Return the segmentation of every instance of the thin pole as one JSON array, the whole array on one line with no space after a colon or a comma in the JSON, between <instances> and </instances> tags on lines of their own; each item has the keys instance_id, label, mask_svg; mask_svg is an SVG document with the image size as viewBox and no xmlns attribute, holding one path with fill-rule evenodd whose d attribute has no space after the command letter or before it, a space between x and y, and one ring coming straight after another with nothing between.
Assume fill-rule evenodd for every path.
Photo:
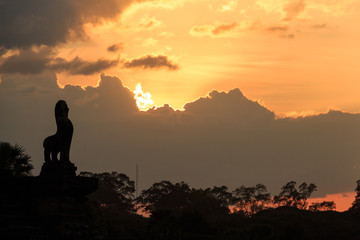
<instances>
[{"instance_id":1,"label":"thin pole","mask_svg":"<svg viewBox=\"0 0 360 240\"><path fill-rule=\"evenodd\" d=\"M138 197L138 164L136 164L136 197Z\"/></svg>"}]
</instances>

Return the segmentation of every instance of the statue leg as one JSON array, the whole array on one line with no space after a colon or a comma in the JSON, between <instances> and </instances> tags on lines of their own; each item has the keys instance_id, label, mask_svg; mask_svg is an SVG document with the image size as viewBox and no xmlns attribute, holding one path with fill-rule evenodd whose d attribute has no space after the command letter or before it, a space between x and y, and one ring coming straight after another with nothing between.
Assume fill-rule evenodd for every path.
<instances>
[{"instance_id":1,"label":"statue leg","mask_svg":"<svg viewBox=\"0 0 360 240\"><path fill-rule=\"evenodd\" d=\"M54 159L54 157L55 145L56 145L55 140L55 135L53 135L46 138L45 139L43 143L44 151L44 158L45 162L46 162L57 159L56 154Z\"/></svg>"},{"instance_id":2,"label":"statue leg","mask_svg":"<svg viewBox=\"0 0 360 240\"><path fill-rule=\"evenodd\" d=\"M50 136L44 139L46 140L43 141L44 153L44 158L45 162L47 162L51 161L50 156L51 151L51 147L52 143L51 145L52 136Z\"/></svg>"},{"instance_id":3,"label":"statue leg","mask_svg":"<svg viewBox=\"0 0 360 240\"><path fill-rule=\"evenodd\" d=\"M60 161L63 162L68 162L69 160L69 150L65 149L63 149L60 153Z\"/></svg>"},{"instance_id":4,"label":"statue leg","mask_svg":"<svg viewBox=\"0 0 360 240\"><path fill-rule=\"evenodd\" d=\"M45 162L49 162L51 160L50 157L50 152L46 150L44 150L44 160Z\"/></svg>"}]
</instances>

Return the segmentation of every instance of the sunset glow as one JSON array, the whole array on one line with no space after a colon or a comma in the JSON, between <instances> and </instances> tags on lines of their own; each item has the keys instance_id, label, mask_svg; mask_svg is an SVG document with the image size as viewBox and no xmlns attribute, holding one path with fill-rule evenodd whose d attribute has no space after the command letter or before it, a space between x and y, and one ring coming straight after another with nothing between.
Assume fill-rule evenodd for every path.
<instances>
[{"instance_id":1,"label":"sunset glow","mask_svg":"<svg viewBox=\"0 0 360 240\"><path fill-rule=\"evenodd\" d=\"M96 172L116 169L132 174L135 162L143 166L141 190L162 179L190 182L194 187L227 186L231 189L244 185L265 184L274 195L287 181L310 182L318 185L319 200L335 200L340 211L346 209L353 198L351 194L360 175L360 0L167 0L58 0L54 1L27 0L7 0L0 3L0 140L23 145L34 159L35 173L41 169L43 137L54 128L53 105L60 99L66 100L75 129L73 157L78 161L78 169L88 169Z\"/></svg>"},{"instance_id":2,"label":"sunset glow","mask_svg":"<svg viewBox=\"0 0 360 240\"><path fill-rule=\"evenodd\" d=\"M290 116L299 113L310 112L314 113L325 112L330 108L354 112L360 111L359 90L360 65L357 57L359 53L360 29L353 23L360 22L360 1L356 0L341 1L293 0L270 1L266 0L250 1L217 0L213 1L176 1L165 0L156 2L148 1L134 2L119 15L96 23L88 22L83 29L89 40L75 39L57 47L56 54L72 64L75 58L96 63L100 70L92 72L84 72L84 68L73 69L71 74L64 74L65 69L53 64L52 68L58 69L58 80L62 85L71 84L84 86L96 84L96 77L101 71L120 77L126 86L135 88L135 82L142 82L152 94L152 99L157 106L168 104L177 109L214 89L227 91L237 87L252 99L259 99L278 114Z\"/></svg>"},{"instance_id":3,"label":"sunset glow","mask_svg":"<svg viewBox=\"0 0 360 240\"><path fill-rule=\"evenodd\" d=\"M145 92L145 94L142 90L141 83L138 83L135 90L134 91L134 95L136 102L137 105L140 110L144 111L148 109L153 106L153 102L151 98L151 94L149 92Z\"/></svg>"}]
</instances>

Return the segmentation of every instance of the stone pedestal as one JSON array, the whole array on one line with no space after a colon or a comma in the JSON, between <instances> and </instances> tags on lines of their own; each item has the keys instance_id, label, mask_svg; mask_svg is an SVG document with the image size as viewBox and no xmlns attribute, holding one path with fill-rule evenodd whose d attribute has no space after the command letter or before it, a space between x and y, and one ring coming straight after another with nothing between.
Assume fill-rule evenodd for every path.
<instances>
[{"instance_id":1,"label":"stone pedestal","mask_svg":"<svg viewBox=\"0 0 360 240\"><path fill-rule=\"evenodd\" d=\"M76 176L76 172L77 168L74 164L69 161L64 161L66 162L60 161L48 161L43 164L40 174L41 177L57 177L72 176Z\"/></svg>"},{"instance_id":2,"label":"stone pedestal","mask_svg":"<svg viewBox=\"0 0 360 240\"><path fill-rule=\"evenodd\" d=\"M98 179L96 178L75 176L76 167L71 163L64 164L56 163L45 163L42 168L41 175L36 177L16 177L5 174L0 174L0 189L1 193L0 204L0 235L6 239L91 239L93 233L89 227L90 215L91 211L86 203L87 195L97 190L98 186Z\"/></svg>"}]
</instances>

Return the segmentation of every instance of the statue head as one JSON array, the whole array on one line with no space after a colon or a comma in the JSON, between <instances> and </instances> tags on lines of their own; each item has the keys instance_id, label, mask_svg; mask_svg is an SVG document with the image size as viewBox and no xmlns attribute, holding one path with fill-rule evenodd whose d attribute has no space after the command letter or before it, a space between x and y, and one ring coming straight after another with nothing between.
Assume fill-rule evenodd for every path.
<instances>
[{"instance_id":1,"label":"statue head","mask_svg":"<svg viewBox=\"0 0 360 240\"><path fill-rule=\"evenodd\" d=\"M65 101L64 100L60 100L56 103L55 108L55 118L57 119L62 117L67 118L68 118L68 115L69 109Z\"/></svg>"}]
</instances>

